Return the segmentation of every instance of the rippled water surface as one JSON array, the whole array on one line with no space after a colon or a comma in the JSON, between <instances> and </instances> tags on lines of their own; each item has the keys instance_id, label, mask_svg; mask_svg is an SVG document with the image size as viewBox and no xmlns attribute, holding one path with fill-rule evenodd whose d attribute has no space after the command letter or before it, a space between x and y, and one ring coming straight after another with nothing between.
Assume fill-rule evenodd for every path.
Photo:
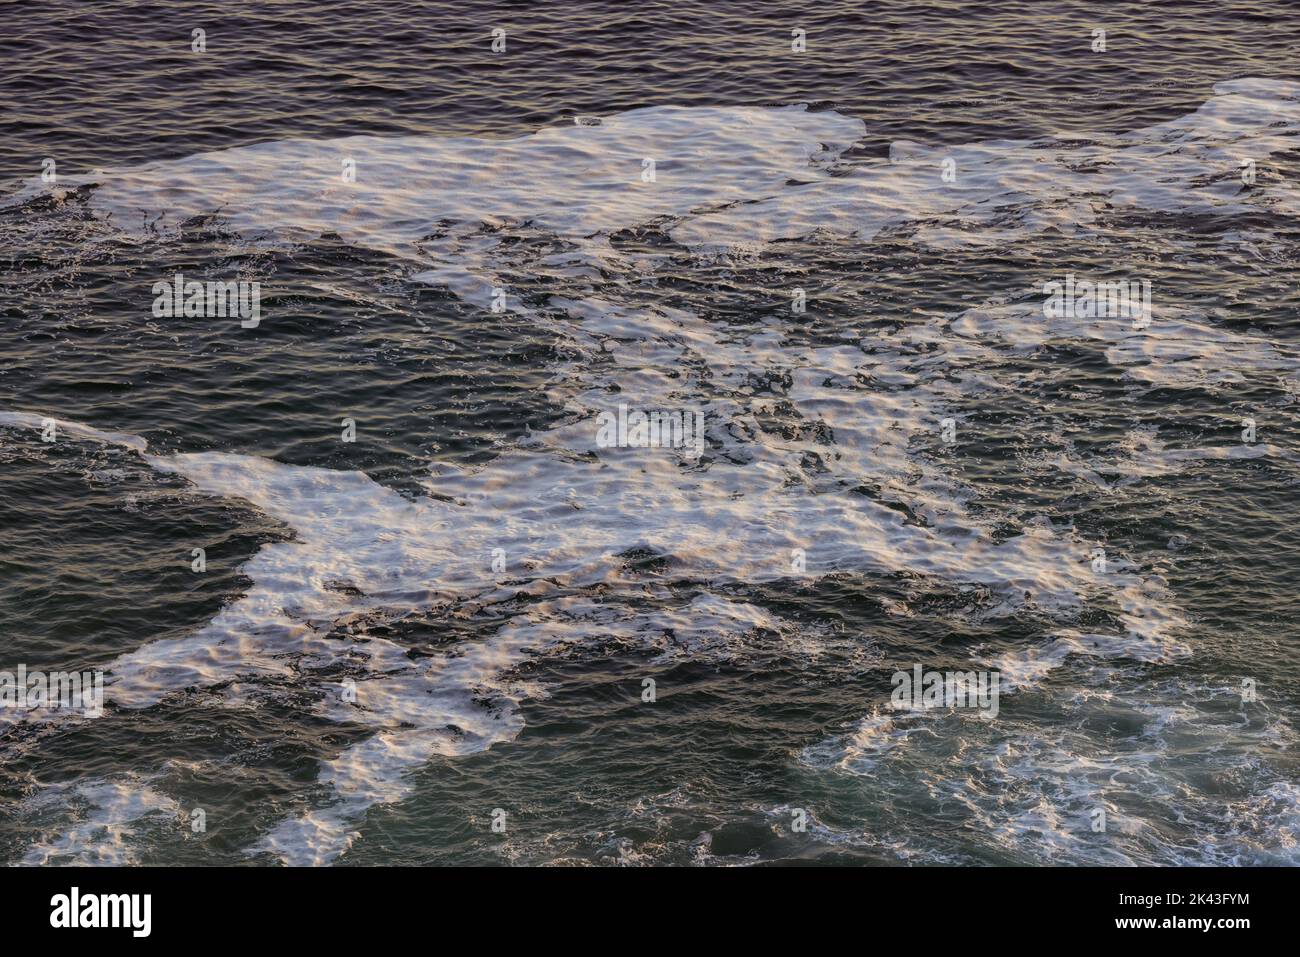
<instances>
[{"instance_id":1,"label":"rippled water surface","mask_svg":"<svg viewBox=\"0 0 1300 957\"><path fill-rule=\"evenodd\" d=\"M1296 605L1300 364L1300 20L1286 4L618 4L284 4L257 6L45 3L10 19L0 47L0 581L4 669L104 671L104 715L0 710L0 855L7 863L508 864L1295 864L1298 850ZM891 710L892 674L914 667L999 673L999 712ZM601 446L597 416L618 407L703 413L702 451ZM1043 285L1067 277L1150 282L1150 319L1045 315ZM153 284L175 277L260 283L261 319L155 315Z\"/></svg>"}]
</instances>

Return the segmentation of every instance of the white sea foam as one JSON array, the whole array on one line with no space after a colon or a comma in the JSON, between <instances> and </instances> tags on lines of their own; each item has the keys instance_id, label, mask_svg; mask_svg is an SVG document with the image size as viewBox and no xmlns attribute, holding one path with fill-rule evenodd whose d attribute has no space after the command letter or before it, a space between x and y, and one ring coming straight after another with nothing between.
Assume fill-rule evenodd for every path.
<instances>
[{"instance_id":1,"label":"white sea foam","mask_svg":"<svg viewBox=\"0 0 1300 957\"><path fill-rule=\"evenodd\" d=\"M907 855L930 863L967 863L979 849L996 851L1000 858L1024 864L1157 865L1294 865L1297 861L1297 790L1281 768L1270 767L1256 756L1269 749L1283 752L1295 744L1295 732L1281 715L1263 712L1241 721L1237 689L1205 686L1180 678L1163 682L1142 682L1118 690L1113 680L1051 701L1051 723L1002 712L1006 720L984 722L952 713L941 723L942 715L870 715L837 739L820 742L802 751L799 762L810 769L866 779L875 798L895 819L890 830L908 834ZM970 829L973 843L955 847L937 831L909 827L909 811L891 808L890 798L903 780L935 803L923 812L939 816L952 828ZM1240 775L1251 784L1244 795L1234 781ZM869 844L863 837L846 834L841 838Z\"/></svg>"},{"instance_id":2,"label":"white sea foam","mask_svg":"<svg viewBox=\"0 0 1300 957\"><path fill-rule=\"evenodd\" d=\"M142 452L147 449L147 441L141 437L124 433L104 431L84 424L29 412L13 411L0 411L0 427L8 427L18 429L29 429L39 434L44 433L47 422L53 422L55 441L60 435L81 439L87 439L107 444L120 446Z\"/></svg>"},{"instance_id":3,"label":"white sea foam","mask_svg":"<svg viewBox=\"0 0 1300 957\"><path fill-rule=\"evenodd\" d=\"M556 389L571 419L474 471L438 464L426 484L438 498L411 502L360 473L304 468L230 452L147 457L154 468L182 475L207 494L243 499L295 529L297 541L266 545L240 569L254 586L194 635L145 645L113 662L106 697L122 707L146 707L183 688L228 685L228 698L255 702L258 681L286 681L318 690L320 714L372 726L375 735L322 763L327 800L274 828L254 847L295 863L326 863L347 849L367 808L405 797L411 771L434 757L482 750L519 733L519 701L536 690L509 677L529 656L585 635L637 640L661 654L735 655L766 633L797 643L798 630L747 603L706 595L675 611L636 612L551 596L561 585L638 587L620 557L633 552L664 557L669 579L748 584L841 572L914 577L989 590L995 616L1029 607L1060 622L1041 647L989 659L1013 689L1032 687L1073 655L1164 661L1185 653L1182 615L1160 578L1124 568L1101 578L1088 568L1089 546L1068 527L1032 517L1008 538L968 511L969 489L912 445L971 396L1022 385L992 371L1002 358L1060 341L1103 342L1109 360L1146 385L1294 369L1294 356L1260 339L1221 332L1193 311L1167 302L1141 332L1115 321L1043 320L1039 302L996 302L840 346L794 347L774 320L729 331L680 308L633 306L593 280L600 272L653 277L656 256L618 252L607 241L619 229L667 220L671 237L697 251L744 249L815 233L867 239L896 224L912 223L920 240L944 247L1092 225L1103 205L1165 211L1291 209L1282 185L1243 196L1230 181L1243 148L1260 158L1291 146L1300 121L1296 83L1244 80L1218 85L1215 97L1192 116L1083 147L1000 141L939 150L897 143L889 158L829 177L826 167L864 132L860 120L799 109L653 108L504 141L415 137L272 142L91 176L94 210L134 236L164 234L194 216L214 215L245 238L283 244L331 233L408 261L415 280L443 285L480 307L516 263L498 235L534 229L572 246L537 266L567 281L535 314L606 362L573 364ZM619 402L655 408L686 396L705 411L711 454L699 465L653 450L597 448L592 420L617 385ZM365 621L436 607L467 615L487 604L512 604L515 617L484 642L416 661L398 644L365 634ZM821 766L864 767L898 744L896 718L875 718L810 750ZM735 398L749 377L778 371L790 377L785 403L831 439L777 437L757 424L768 400ZM355 672L358 701L346 704L322 675L342 662ZM145 440L66 424L66 434L147 451ZM1075 619L1088 606L1107 610L1113 627L1081 629ZM39 416L5 412L0 425L31 427ZM1135 454L1126 468L1152 475L1156 458ZM957 183L940 182L940 159L957 159ZM1170 458L1220 456L1217 450L1162 450ZM357 183L340 181L341 159L357 160ZM640 182L643 158L657 159L656 183ZM1088 464L1063 460L1063 467L1108 483ZM504 575L489 570L495 548L508 557ZM799 465L810 454L825 465L817 475ZM348 620L361 623L351 637L330 629ZM794 550L806 553L806 571L793 570ZM1283 456L1267 444L1252 455Z\"/></svg>"},{"instance_id":4,"label":"white sea foam","mask_svg":"<svg viewBox=\"0 0 1300 957\"><path fill-rule=\"evenodd\" d=\"M53 807L66 808L76 819L46 839L32 845L23 859L25 865L69 865L119 866L140 863L137 844L141 832L146 826L173 823L182 811L175 800L140 782L125 780L90 780L46 788L25 802L21 809L23 815L41 815Z\"/></svg>"},{"instance_id":5,"label":"white sea foam","mask_svg":"<svg viewBox=\"0 0 1300 957\"><path fill-rule=\"evenodd\" d=\"M939 247L996 244L1052 228L1068 232L1092 226L1103 211L1126 208L1164 212L1213 211L1233 214L1266 207L1288 214L1295 206L1297 191L1286 183L1246 194L1238 177L1241 157L1263 158L1294 148L1294 136L1300 129L1300 83L1270 79L1241 79L1215 84L1215 96L1190 115L1145 129L1096 139L1082 146L1026 141L995 141L957 146L927 147L911 143L894 143L888 160L865 164L847 175L789 189L770 199L686 219L671 232L677 241L694 246L754 245L818 233L870 239L886 228L903 223L926 223L912 238ZM948 157L957 165L955 182L942 183L939 171Z\"/></svg>"}]
</instances>

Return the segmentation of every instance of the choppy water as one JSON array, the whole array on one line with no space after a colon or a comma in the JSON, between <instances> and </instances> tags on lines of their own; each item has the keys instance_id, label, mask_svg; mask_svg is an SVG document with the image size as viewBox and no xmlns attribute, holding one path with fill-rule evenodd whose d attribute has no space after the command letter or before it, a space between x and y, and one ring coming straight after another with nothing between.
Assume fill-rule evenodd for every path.
<instances>
[{"instance_id":1,"label":"choppy water","mask_svg":"<svg viewBox=\"0 0 1300 957\"><path fill-rule=\"evenodd\" d=\"M20 68L5 75L0 208L0 559L5 667L106 671L108 704L102 718L0 712L0 854L11 863L1295 863L1299 838L1295 600L1300 368L1300 85L1294 72L1298 21L1283 5L993 4L979 12L935 3L757 12L698 4L556 5L520 12L393 3L326 12L289 3L258 14L45 4L2 44ZM995 720L968 710L891 711L891 673L912 668L999 670L1003 693ZM153 315L153 284L176 275L261 282L261 322ZM598 446L597 413L618 407L703 411L704 453ZM1067 276L1150 281L1151 319L1045 317L1042 284ZM790 52L791 28L807 29L808 51ZM206 28L207 52L189 52L193 27Z\"/></svg>"}]
</instances>

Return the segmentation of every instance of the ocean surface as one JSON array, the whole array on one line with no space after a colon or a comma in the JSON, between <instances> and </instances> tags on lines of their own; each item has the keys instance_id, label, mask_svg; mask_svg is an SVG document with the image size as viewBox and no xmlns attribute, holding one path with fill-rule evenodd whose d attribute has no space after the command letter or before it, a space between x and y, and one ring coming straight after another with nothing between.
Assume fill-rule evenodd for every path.
<instances>
[{"instance_id":1,"label":"ocean surface","mask_svg":"<svg viewBox=\"0 0 1300 957\"><path fill-rule=\"evenodd\" d=\"M0 671L103 671L104 714L0 708L0 860L8 864L1268 865L1300 863L1298 588L1300 577L1300 11L1286 3L610 3L82 4L56 1L5 10L0 74ZM997 716L959 707L893 710L893 674L915 668L1000 674ZM154 283L189 280L259 282L261 319L154 314ZM604 445L597 421L619 407L703 414L702 450ZM1047 282L1147 282L1149 319L1045 313Z\"/></svg>"}]
</instances>

